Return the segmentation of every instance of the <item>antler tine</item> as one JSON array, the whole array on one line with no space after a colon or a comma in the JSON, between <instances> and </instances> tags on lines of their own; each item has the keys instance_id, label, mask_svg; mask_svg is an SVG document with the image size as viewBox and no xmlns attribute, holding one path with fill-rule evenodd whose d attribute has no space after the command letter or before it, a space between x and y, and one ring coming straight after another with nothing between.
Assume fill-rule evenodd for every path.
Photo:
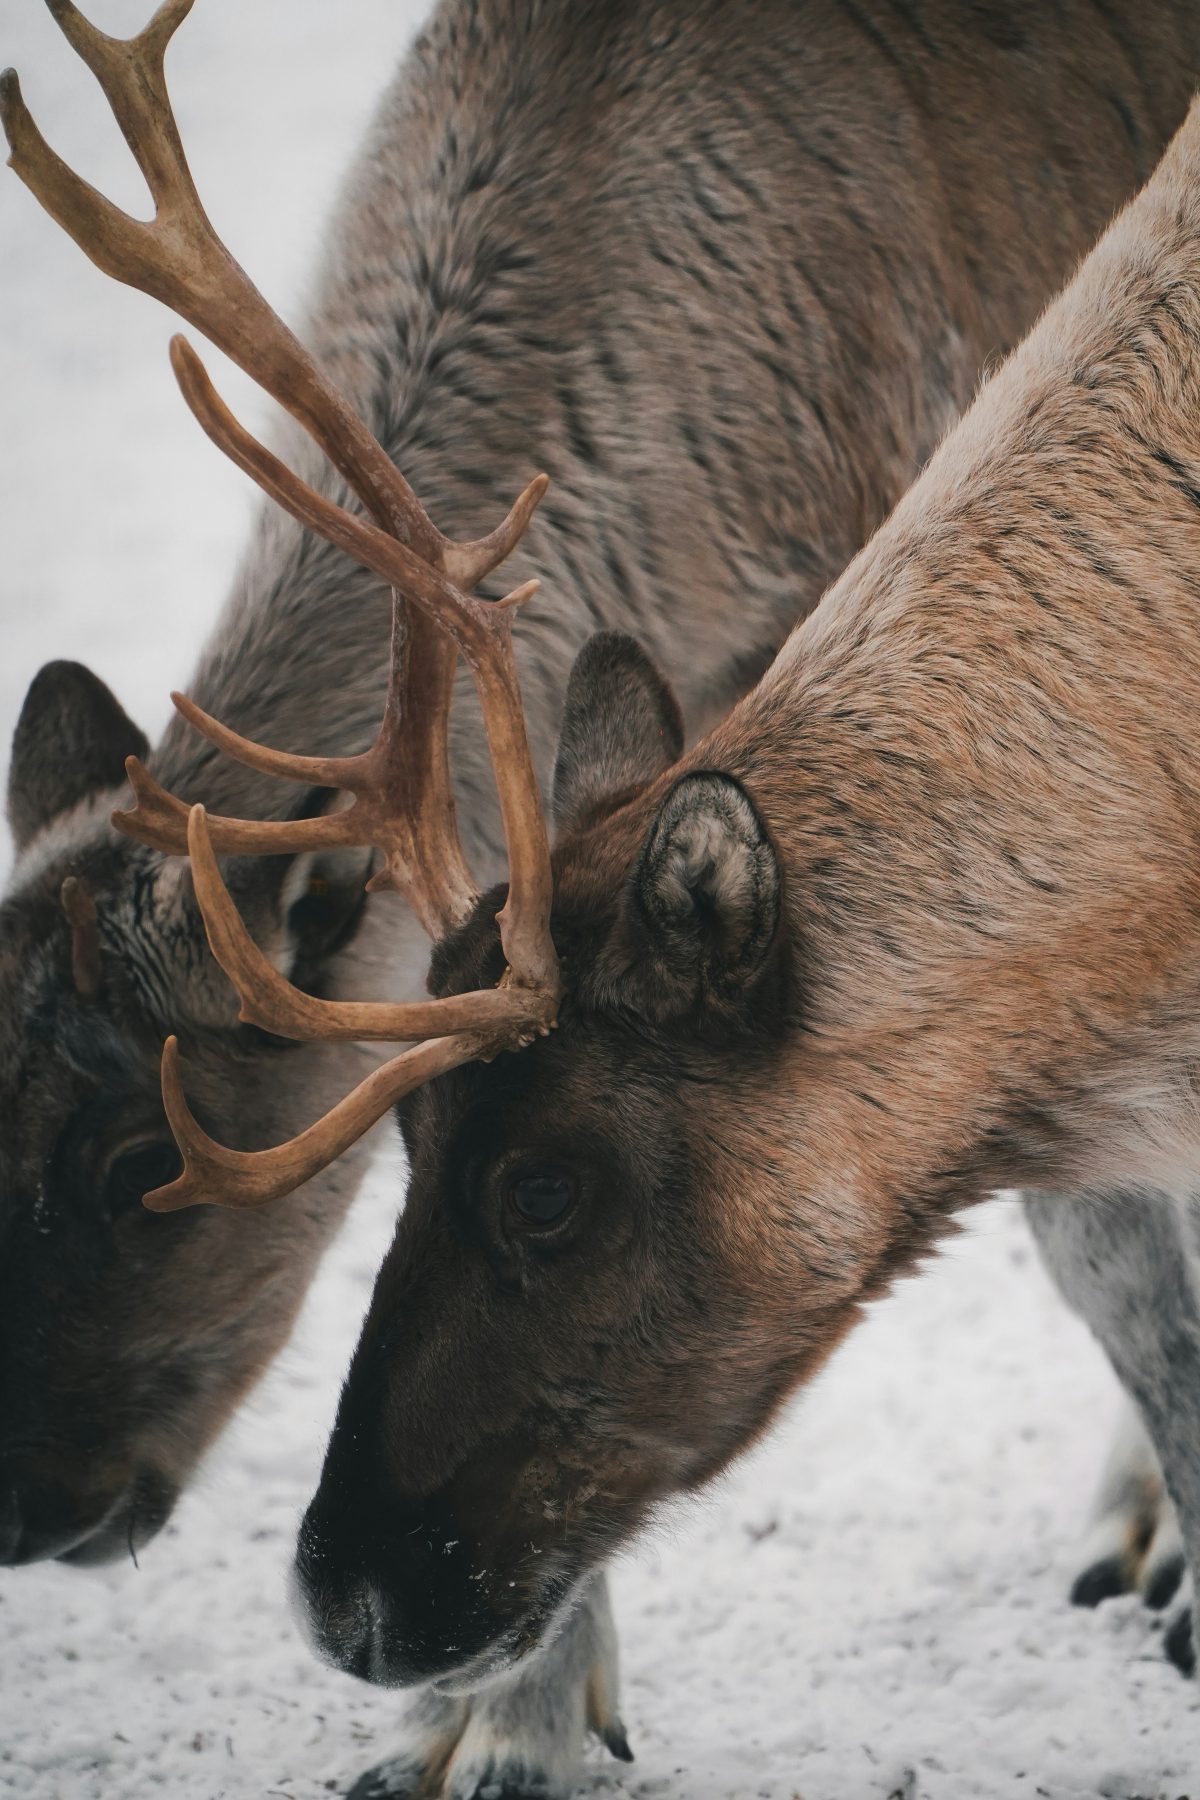
<instances>
[{"instance_id":1,"label":"antler tine","mask_svg":"<svg viewBox=\"0 0 1200 1800\"><path fill-rule=\"evenodd\" d=\"M167 93L163 63L168 42L190 8L191 0L167 0L140 35L127 40L109 37L88 22L69 0L46 0L57 23L100 82L119 125L145 177L156 206L152 221L134 220L71 170L46 142L26 107L15 70L0 77L0 117L10 149L10 165L46 210L104 272L159 299L205 334L307 429L373 515L435 565L471 586L508 554L520 533L520 500L499 530L474 543L456 544L438 530L391 459L218 238L196 193Z\"/></svg>"},{"instance_id":2,"label":"antler tine","mask_svg":"<svg viewBox=\"0 0 1200 1800\"><path fill-rule=\"evenodd\" d=\"M354 791L370 752L348 757L323 757L282 752L245 738L207 713L186 695L173 690L171 698L176 710L201 735L230 757L257 771L310 786L338 787Z\"/></svg>"},{"instance_id":3,"label":"antler tine","mask_svg":"<svg viewBox=\"0 0 1200 1800\"><path fill-rule=\"evenodd\" d=\"M384 718L372 749L353 757L297 757L250 743L180 698L180 710L211 742L262 772L350 793L349 808L306 821L207 819L165 792L135 758L128 767L136 808L115 818L120 829L169 850L191 849L196 890L215 953L242 995L243 1016L290 1035L363 1038L439 1033L387 1064L293 1143L251 1156L225 1150L205 1134L186 1105L173 1038L163 1054L164 1104L185 1156L184 1176L146 1201L162 1211L203 1199L234 1206L258 1204L297 1186L338 1155L411 1087L468 1059L524 1043L553 1025L562 987L549 926L551 888L549 846L520 698L512 635L514 612L538 587L529 581L493 605L471 596L473 586L512 551L547 488L544 475L530 482L497 530L473 542L455 543L439 532L385 451L266 302L214 232L195 191L166 91L164 51L192 0L168 0L138 37L120 41L95 30L68 0L47 0L53 15L99 79L152 192L154 219L135 221L81 180L46 144L23 103L15 73L3 77L0 106L15 171L100 268L164 301L212 340L305 426L362 502L370 518L358 517L314 491L245 431L223 405L195 354L181 337L172 341L172 364L186 399L210 438L298 521L358 559L390 585L393 595L392 660ZM498 989L405 1007L342 1005L298 993L255 948L220 878L216 850L272 852L368 843L383 851L387 865L374 882L402 888L428 929L439 935L463 920L476 897L456 831L448 752L447 721L458 651L464 655L479 693L509 853L509 894L497 918L508 967Z\"/></svg>"},{"instance_id":4,"label":"antler tine","mask_svg":"<svg viewBox=\"0 0 1200 1800\"><path fill-rule=\"evenodd\" d=\"M237 1152L220 1145L203 1130L190 1111L182 1085L177 1041L172 1035L165 1043L162 1064L162 1094L167 1117L185 1162L183 1172L173 1183L146 1194L143 1203L150 1211L169 1212L204 1202L237 1209L255 1207L285 1196L339 1157L412 1089L479 1054L480 1043L468 1035L430 1039L383 1064L313 1126L285 1144L259 1152Z\"/></svg>"},{"instance_id":5,"label":"antler tine","mask_svg":"<svg viewBox=\"0 0 1200 1800\"><path fill-rule=\"evenodd\" d=\"M470 657L470 642L478 642L478 627L497 610L494 604L472 598L440 566L368 520L352 514L314 490L244 428L222 401L197 353L181 334L170 342L170 359L180 390L201 427L221 451L293 517L367 566L431 615L454 638L461 652ZM528 523L550 483L543 473L529 483L500 531L508 532L510 520Z\"/></svg>"},{"instance_id":6,"label":"antler tine","mask_svg":"<svg viewBox=\"0 0 1200 1800\"><path fill-rule=\"evenodd\" d=\"M528 995L511 986L414 1003L390 1004L327 1001L302 992L282 977L250 937L221 876L202 805L192 807L188 827L188 844L195 891L213 955L234 985L241 1003L240 1019L280 1035L301 1040L355 1040L398 1041L475 1031L493 1034L506 1028L521 1036L523 1025L538 1029L538 1019L528 1019Z\"/></svg>"},{"instance_id":7,"label":"antler tine","mask_svg":"<svg viewBox=\"0 0 1200 1800\"><path fill-rule=\"evenodd\" d=\"M63 912L71 928L72 936L71 962L74 985L81 998L94 1001L100 989L102 978L97 906L93 897L83 881L74 876L68 876L61 885L60 900Z\"/></svg>"},{"instance_id":8,"label":"antler tine","mask_svg":"<svg viewBox=\"0 0 1200 1800\"><path fill-rule=\"evenodd\" d=\"M475 541L451 545L443 561L444 572L455 585L467 591L474 589L483 578L506 560L518 543L549 486L549 476L542 472L532 479L517 499L505 520L488 535Z\"/></svg>"},{"instance_id":9,"label":"antler tine","mask_svg":"<svg viewBox=\"0 0 1200 1800\"><path fill-rule=\"evenodd\" d=\"M178 190L186 191L196 209L200 208L167 95L163 63L170 39L192 8L194 0L165 0L142 31L126 41L102 32L81 14L71 0L46 0L47 7L65 37L99 82L128 145L137 158L156 203L169 204Z\"/></svg>"},{"instance_id":10,"label":"antler tine","mask_svg":"<svg viewBox=\"0 0 1200 1800\"><path fill-rule=\"evenodd\" d=\"M252 742L219 722L181 693L172 692L173 705L194 729L226 754L259 771L311 786L336 787L353 791L371 754L340 758L289 755ZM358 840L343 814L330 814L319 819L262 821L214 820L213 825L222 851L250 853L288 853ZM186 853L187 807L161 787L137 757L126 759L126 773L135 798L135 808L114 811L111 822L123 833L169 853Z\"/></svg>"},{"instance_id":11,"label":"antler tine","mask_svg":"<svg viewBox=\"0 0 1200 1800\"><path fill-rule=\"evenodd\" d=\"M216 815L209 821L213 843L222 854L291 854L328 848L355 847L363 842L351 809L298 820L246 820ZM126 759L126 775L135 797L135 808L115 811L110 815L113 826L124 834L166 854L187 854L188 805L166 791L136 756Z\"/></svg>"},{"instance_id":12,"label":"antler tine","mask_svg":"<svg viewBox=\"0 0 1200 1800\"><path fill-rule=\"evenodd\" d=\"M315 491L245 430L220 399L195 351L179 337L172 341L172 363L184 397L209 437L241 468L294 517L352 555L397 588L454 639L471 669L481 700L509 855L509 899L500 915L502 939L514 982L532 988L557 988L557 962L549 935L550 875L549 844L529 748L511 638L512 613L537 591L537 582L527 582L496 605L469 596L370 521L350 514ZM545 485L535 482L527 490L532 510Z\"/></svg>"}]
</instances>

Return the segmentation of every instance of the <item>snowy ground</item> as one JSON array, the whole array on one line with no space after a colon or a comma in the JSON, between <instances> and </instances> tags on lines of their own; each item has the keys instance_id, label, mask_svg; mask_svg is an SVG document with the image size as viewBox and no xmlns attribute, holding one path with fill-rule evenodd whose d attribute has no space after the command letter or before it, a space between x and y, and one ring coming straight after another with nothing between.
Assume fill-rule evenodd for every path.
<instances>
[{"instance_id":1,"label":"snowy ground","mask_svg":"<svg viewBox=\"0 0 1200 1800\"><path fill-rule=\"evenodd\" d=\"M628 1772L597 1758L587 1792L673 1800L967 1800L1014 1795L1159 1800L1200 1795L1200 1698L1162 1662L1153 1622L1132 1600L1083 1615L1065 1605L1075 1541L1114 1409L1113 1385L1088 1337L1051 1294L1014 1208L989 1206L929 1273L880 1306L756 1459L617 1571L616 1598L625 1651L625 1713L639 1761ZM0 1573L0 1790L34 1800L322 1796L402 1738L399 1702L317 1667L299 1642L285 1607L284 1577L297 1517L311 1490L336 1391L394 1208L395 1176L380 1172L320 1278L290 1349L141 1563L89 1576L54 1566ZM166 369L167 319L149 302L104 283L6 175L0 182L0 732L7 735L27 681L44 658L67 653L91 661L150 730L163 722L167 687L184 675L227 579L252 500L187 417ZM277 303L295 305L308 251L368 102L417 16L402 0L201 0L172 59L183 130L213 216ZM55 143L127 203L138 203L121 145L86 77L33 0L6 0L0 22L0 60L21 66L27 97ZM100 23L121 32L141 23L143 0L91 0Z\"/></svg>"}]
</instances>

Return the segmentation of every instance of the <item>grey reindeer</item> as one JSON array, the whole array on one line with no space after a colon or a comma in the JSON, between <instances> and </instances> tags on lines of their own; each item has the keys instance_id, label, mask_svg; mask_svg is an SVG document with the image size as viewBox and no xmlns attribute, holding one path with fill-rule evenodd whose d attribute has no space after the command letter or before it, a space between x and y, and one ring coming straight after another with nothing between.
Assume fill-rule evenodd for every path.
<instances>
[{"instance_id":1,"label":"grey reindeer","mask_svg":"<svg viewBox=\"0 0 1200 1800\"><path fill-rule=\"evenodd\" d=\"M439 7L380 109L334 219L305 344L437 516L465 537L491 528L514 489L544 467L553 486L503 576L545 582L517 648L535 767L546 780L573 654L598 626L634 631L675 683L692 732L723 714L895 502L969 395L984 361L1013 342L1114 209L1144 177L1183 113L1200 64L1200 23L1192 5L958 4L602 4L453 0ZM151 1539L205 1449L287 1337L306 1287L362 1176L364 1152L319 1175L291 1208L153 1218L138 1203L177 1166L158 1093L163 1033L181 1032L196 1109L220 1137L251 1149L289 1137L371 1066L376 1052L358 1043L295 1046L238 1024L230 988L211 962L184 867L111 831L127 754L148 755L145 737L86 669L58 662L36 677L17 725L8 798L18 861L0 919L0 1561L100 1561ZM389 658L386 584L268 509L190 691L209 710L253 737L326 755L363 749L376 727ZM589 1726L621 1754L615 1642L602 1583L595 1584L550 1653L512 1680L421 1706L407 1751L360 1792L571 1791ZM323 848L230 867L236 900L279 969L317 995L419 993L426 958L417 927L388 894L364 900L362 855ZM173 0L131 46L94 33L66 0L50 9L102 82L161 202L180 170L160 61L187 3ZM323 785L285 787L221 759L177 721L149 759L160 782L223 813L322 820L329 800ZM472 695L463 693L451 720L451 752L464 848L482 878L501 870L499 821ZM279 437L291 467L340 502L348 484L296 428ZM26 163L54 167L8 77L4 123ZM274 390L294 402L285 363Z\"/></svg>"}]
</instances>

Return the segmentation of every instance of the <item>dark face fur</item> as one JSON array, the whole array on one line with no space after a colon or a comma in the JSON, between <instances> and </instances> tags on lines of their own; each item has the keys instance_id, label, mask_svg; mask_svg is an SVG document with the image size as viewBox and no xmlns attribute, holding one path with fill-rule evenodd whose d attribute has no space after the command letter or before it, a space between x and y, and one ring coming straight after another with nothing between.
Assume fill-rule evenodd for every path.
<instances>
[{"instance_id":1,"label":"dark face fur","mask_svg":"<svg viewBox=\"0 0 1200 1800\"><path fill-rule=\"evenodd\" d=\"M170 1411L182 1398L185 1372L172 1364L127 1366L120 1355L122 1315L136 1314L152 1289L165 1238L139 1204L143 1184L175 1162L155 1089L153 1035L127 990L117 994L110 970L104 1009L76 994L70 968L70 934L53 890L56 872L0 911L0 962L6 995L20 994L19 1032L6 1027L0 1059L8 1112L0 1152L0 1560L20 1563L53 1554L74 1560L100 1560L146 1541L170 1511L176 1484L153 1452L131 1452L138 1419Z\"/></svg>"},{"instance_id":2,"label":"dark face fur","mask_svg":"<svg viewBox=\"0 0 1200 1800\"><path fill-rule=\"evenodd\" d=\"M701 774L639 794L678 754L679 723L669 695L629 641L602 636L584 650L572 679L554 794L559 830L553 931L568 988L557 1032L528 1051L457 1069L407 1100L401 1120L412 1166L410 1193L348 1378L320 1486L301 1531L296 1573L317 1647L340 1666L371 1680L475 1682L534 1647L584 1575L632 1533L661 1499L704 1483L762 1430L781 1400L823 1351L819 1319L798 1327L791 1270L771 1269L759 1253L767 1221L749 1227L723 1158L697 1160L692 1146L726 1139L749 1154L741 1112L785 1025L790 987L776 858L750 798L726 776ZM432 987L442 993L493 985L502 972L493 893L481 902L474 920L435 956Z\"/></svg>"},{"instance_id":3,"label":"dark face fur","mask_svg":"<svg viewBox=\"0 0 1200 1800\"><path fill-rule=\"evenodd\" d=\"M19 857L12 893L0 909L0 1477L0 1565L56 1557L75 1562L103 1561L139 1548L161 1527L193 1465L288 1333L309 1273L339 1213L302 1197L297 1218L230 1216L214 1210L160 1218L142 1209L141 1195L178 1170L178 1157L161 1108L158 1068L163 1036L173 1018L184 1021L190 1081L208 1118L235 1142L271 1141L296 1128L308 1103L296 1076L315 1067L310 1053L281 1047L233 1023L229 997L214 978L182 868L115 836L106 823L126 753L145 751L145 741L103 686L78 665L54 664L35 680L17 728L8 807ZM72 933L59 897L66 875L81 877L98 910L99 990L81 993L72 965Z\"/></svg>"}]
</instances>

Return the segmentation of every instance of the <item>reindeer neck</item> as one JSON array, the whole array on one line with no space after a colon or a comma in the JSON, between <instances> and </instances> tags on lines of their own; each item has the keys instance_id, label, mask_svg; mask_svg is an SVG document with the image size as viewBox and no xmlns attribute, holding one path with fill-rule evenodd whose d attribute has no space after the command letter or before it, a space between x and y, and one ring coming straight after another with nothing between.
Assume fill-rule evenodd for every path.
<instances>
[{"instance_id":1,"label":"reindeer neck","mask_svg":"<svg viewBox=\"0 0 1200 1800\"><path fill-rule=\"evenodd\" d=\"M1200 436L1200 112L1194 111L1149 188L1117 221L1070 287L982 396L889 521L790 643L758 690L696 754L745 779L774 830L786 864L792 928L805 972L803 1006L784 1081L817 1141L852 1144L858 1180L921 1219L1009 1182L1078 1184L1102 1176L1161 1180L1188 1127L1200 973Z\"/></svg>"},{"instance_id":2,"label":"reindeer neck","mask_svg":"<svg viewBox=\"0 0 1200 1800\"><path fill-rule=\"evenodd\" d=\"M456 535L491 528L526 477L545 466L555 486L505 584L539 574L545 593L520 633L524 684L536 759L547 770L570 657L596 624L635 630L676 681L693 725L716 717L763 671L781 642L896 500L970 391L982 359L1013 340L1138 174L1137 149L1113 131L1108 96L1077 95L1070 157L1055 153L1055 111L1039 84L1069 80L1082 41L1095 56L1098 25L1088 8L1086 34L1057 22L1031 59L996 6L993 52L980 59L975 25L948 7L933 32L897 31L895 8L870 1L853 20L842 7L765 0L753 33L736 10L714 3L583 9L564 0L454 0L437 11L381 112L343 195L308 336L317 354L378 433L436 519ZM188 691L249 737L318 753L362 748L376 728L386 663L388 603L375 582L277 516L262 520L228 609ZM227 812L291 811L304 797L221 761L176 725L159 748L155 771L173 790ZM1142 83L1114 74L1139 143L1157 147L1184 106L1195 30L1164 15L1146 43ZM487 877L497 841L492 784L469 707L455 726L463 832ZM282 448L307 479L335 486L316 454L291 430ZM1046 166L1081 172L1048 189ZM1001 142L1007 182L993 178Z\"/></svg>"}]
</instances>

